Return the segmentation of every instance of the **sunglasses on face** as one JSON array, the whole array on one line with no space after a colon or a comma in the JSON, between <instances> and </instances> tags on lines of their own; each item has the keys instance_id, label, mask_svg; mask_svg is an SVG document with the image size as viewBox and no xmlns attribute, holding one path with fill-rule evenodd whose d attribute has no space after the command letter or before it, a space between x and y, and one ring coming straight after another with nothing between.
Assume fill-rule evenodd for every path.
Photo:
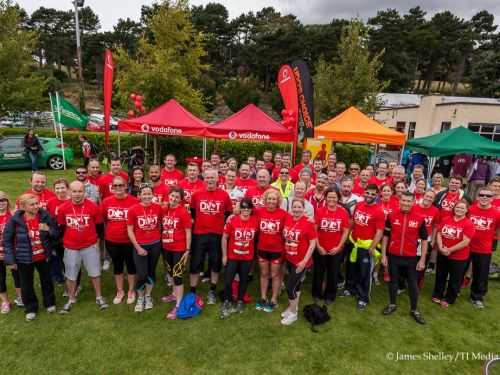
<instances>
[{"instance_id":1,"label":"sunglasses on face","mask_svg":"<svg viewBox=\"0 0 500 375\"><path fill-rule=\"evenodd\" d=\"M8 202L8 199L4 198L1 198L0 201L0 203L4 203Z\"/></svg>"},{"instance_id":2,"label":"sunglasses on face","mask_svg":"<svg viewBox=\"0 0 500 375\"><path fill-rule=\"evenodd\" d=\"M493 195L487 194L478 194L478 197L483 198L493 198Z\"/></svg>"},{"instance_id":3,"label":"sunglasses on face","mask_svg":"<svg viewBox=\"0 0 500 375\"><path fill-rule=\"evenodd\" d=\"M250 210L251 208L252 207L245 206L241 206L241 209Z\"/></svg>"},{"instance_id":4,"label":"sunglasses on face","mask_svg":"<svg viewBox=\"0 0 500 375\"><path fill-rule=\"evenodd\" d=\"M116 188L119 187L123 187L126 185L122 184L112 184L112 187Z\"/></svg>"},{"instance_id":5,"label":"sunglasses on face","mask_svg":"<svg viewBox=\"0 0 500 375\"><path fill-rule=\"evenodd\" d=\"M284 175L288 175L290 173L288 172L280 172L280 174Z\"/></svg>"},{"instance_id":6,"label":"sunglasses on face","mask_svg":"<svg viewBox=\"0 0 500 375\"><path fill-rule=\"evenodd\" d=\"M373 196L373 197L377 196L377 193L372 193L366 192L365 195L368 196Z\"/></svg>"},{"instance_id":7,"label":"sunglasses on face","mask_svg":"<svg viewBox=\"0 0 500 375\"><path fill-rule=\"evenodd\" d=\"M88 172L84 171L76 171L76 174L80 175L81 174L85 174Z\"/></svg>"}]
</instances>

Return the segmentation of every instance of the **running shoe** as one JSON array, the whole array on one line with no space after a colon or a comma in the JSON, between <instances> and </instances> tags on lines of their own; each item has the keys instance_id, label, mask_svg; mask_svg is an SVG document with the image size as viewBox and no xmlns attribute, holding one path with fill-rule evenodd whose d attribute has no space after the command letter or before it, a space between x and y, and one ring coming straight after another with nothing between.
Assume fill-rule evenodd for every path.
<instances>
[{"instance_id":1,"label":"running shoe","mask_svg":"<svg viewBox=\"0 0 500 375\"><path fill-rule=\"evenodd\" d=\"M367 303L363 301L359 301L358 300L357 305L358 310L362 311L366 309L367 305Z\"/></svg>"},{"instance_id":2,"label":"running shoe","mask_svg":"<svg viewBox=\"0 0 500 375\"><path fill-rule=\"evenodd\" d=\"M118 291L114 299L113 300L113 304L117 305L122 303L123 299L124 299L125 295L124 291Z\"/></svg>"},{"instance_id":3,"label":"running shoe","mask_svg":"<svg viewBox=\"0 0 500 375\"><path fill-rule=\"evenodd\" d=\"M263 309L264 312L271 313L278 307L278 304L273 302L270 302L264 306Z\"/></svg>"},{"instance_id":4,"label":"running shoe","mask_svg":"<svg viewBox=\"0 0 500 375\"><path fill-rule=\"evenodd\" d=\"M134 303L135 301L136 295L135 291L129 291L127 297L127 304L129 305Z\"/></svg>"},{"instance_id":5,"label":"running shoe","mask_svg":"<svg viewBox=\"0 0 500 375\"><path fill-rule=\"evenodd\" d=\"M100 310L104 310L108 308L109 306L106 302L104 298L104 297L101 296L96 298L96 303L99 307Z\"/></svg>"},{"instance_id":6,"label":"running shoe","mask_svg":"<svg viewBox=\"0 0 500 375\"><path fill-rule=\"evenodd\" d=\"M440 299L436 297L432 297L431 300L432 302L437 304L441 304L441 299Z\"/></svg>"},{"instance_id":7,"label":"running shoe","mask_svg":"<svg viewBox=\"0 0 500 375\"><path fill-rule=\"evenodd\" d=\"M153 308L153 300L151 296L145 296L144 308L145 310L149 310Z\"/></svg>"},{"instance_id":8,"label":"running shoe","mask_svg":"<svg viewBox=\"0 0 500 375\"><path fill-rule=\"evenodd\" d=\"M290 312L289 314L282 318L281 323L283 325L290 325L297 321L298 319L298 314Z\"/></svg>"},{"instance_id":9,"label":"running shoe","mask_svg":"<svg viewBox=\"0 0 500 375\"><path fill-rule=\"evenodd\" d=\"M410 311L410 314L414 319L417 323L422 325L426 324L426 323L419 311L413 310L415 311Z\"/></svg>"},{"instance_id":10,"label":"running shoe","mask_svg":"<svg viewBox=\"0 0 500 375\"><path fill-rule=\"evenodd\" d=\"M52 306L48 306L50 307L46 308L46 312L50 314L55 313L56 311L56 306L54 305Z\"/></svg>"},{"instance_id":11,"label":"running shoe","mask_svg":"<svg viewBox=\"0 0 500 375\"><path fill-rule=\"evenodd\" d=\"M346 290L343 290L340 294L341 297L351 297L353 295L349 290L345 289Z\"/></svg>"},{"instance_id":12,"label":"running shoe","mask_svg":"<svg viewBox=\"0 0 500 375\"><path fill-rule=\"evenodd\" d=\"M337 288L339 289L343 289L345 286L345 281L342 281L337 283Z\"/></svg>"},{"instance_id":13,"label":"running shoe","mask_svg":"<svg viewBox=\"0 0 500 375\"><path fill-rule=\"evenodd\" d=\"M102 270L104 271L108 271L110 268L110 261L108 259L104 259L102 266Z\"/></svg>"},{"instance_id":14,"label":"running shoe","mask_svg":"<svg viewBox=\"0 0 500 375\"><path fill-rule=\"evenodd\" d=\"M242 313L243 313L245 306L244 302L242 301L238 301L236 304L235 313L241 314Z\"/></svg>"},{"instance_id":15,"label":"running shoe","mask_svg":"<svg viewBox=\"0 0 500 375\"><path fill-rule=\"evenodd\" d=\"M144 297L138 297L136 303L134 310L135 312L139 313L143 312L144 308Z\"/></svg>"},{"instance_id":16,"label":"running shoe","mask_svg":"<svg viewBox=\"0 0 500 375\"><path fill-rule=\"evenodd\" d=\"M33 313L28 313L25 315L26 321L30 322L31 321L35 320L36 318L36 313L35 313L31 312Z\"/></svg>"},{"instance_id":17,"label":"running shoe","mask_svg":"<svg viewBox=\"0 0 500 375\"><path fill-rule=\"evenodd\" d=\"M173 294L163 296L161 297L161 301L165 303L175 302L177 300L176 296L172 293Z\"/></svg>"},{"instance_id":18,"label":"running shoe","mask_svg":"<svg viewBox=\"0 0 500 375\"><path fill-rule=\"evenodd\" d=\"M61 314L68 314L71 310L75 302L73 301L68 301L67 303L63 305L63 306L59 312Z\"/></svg>"},{"instance_id":19,"label":"running shoe","mask_svg":"<svg viewBox=\"0 0 500 375\"><path fill-rule=\"evenodd\" d=\"M447 301L443 300L441 300L440 305L440 306L444 308L448 308L449 307L449 303Z\"/></svg>"},{"instance_id":20,"label":"running shoe","mask_svg":"<svg viewBox=\"0 0 500 375\"><path fill-rule=\"evenodd\" d=\"M21 297L16 297L18 298L14 299L14 303L17 307L22 308L24 307L24 304Z\"/></svg>"},{"instance_id":21,"label":"running shoe","mask_svg":"<svg viewBox=\"0 0 500 375\"><path fill-rule=\"evenodd\" d=\"M216 304L217 300L217 298L215 290L209 290L207 298L207 303L208 305L212 305Z\"/></svg>"},{"instance_id":22,"label":"running shoe","mask_svg":"<svg viewBox=\"0 0 500 375\"><path fill-rule=\"evenodd\" d=\"M281 313L281 317L284 318L288 315L291 314L290 306L289 306Z\"/></svg>"},{"instance_id":23,"label":"running shoe","mask_svg":"<svg viewBox=\"0 0 500 375\"><path fill-rule=\"evenodd\" d=\"M262 299L258 300L260 301L257 301L255 308L256 310L260 311L264 310L264 307L268 304L266 300Z\"/></svg>"},{"instance_id":24,"label":"running shoe","mask_svg":"<svg viewBox=\"0 0 500 375\"><path fill-rule=\"evenodd\" d=\"M385 315L389 315L396 311L397 307L395 304L389 304L383 309L382 314Z\"/></svg>"},{"instance_id":25,"label":"running shoe","mask_svg":"<svg viewBox=\"0 0 500 375\"><path fill-rule=\"evenodd\" d=\"M230 316L231 312L231 304L230 302L226 300L221 306L220 319L225 319Z\"/></svg>"},{"instance_id":26,"label":"running shoe","mask_svg":"<svg viewBox=\"0 0 500 375\"><path fill-rule=\"evenodd\" d=\"M426 273L431 274L435 272L435 269L434 264L430 263L429 264L426 269L425 272Z\"/></svg>"},{"instance_id":27,"label":"running shoe","mask_svg":"<svg viewBox=\"0 0 500 375\"><path fill-rule=\"evenodd\" d=\"M175 307L166 315L166 319L171 320L175 320L177 317L177 307Z\"/></svg>"},{"instance_id":28,"label":"running shoe","mask_svg":"<svg viewBox=\"0 0 500 375\"><path fill-rule=\"evenodd\" d=\"M11 308L11 306L9 302L4 302L1 304L0 313L2 314L6 314L10 312Z\"/></svg>"},{"instance_id":29,"label":"running shoe","mask_svg":"<svg viewBox=\"0 0 500 375\"><path fill-rule=\"evenodd\" d=\"M473 307L477 309L484 309L485 306L483 302L479 300L471 300Z\"/></svg>"}]
</instances>

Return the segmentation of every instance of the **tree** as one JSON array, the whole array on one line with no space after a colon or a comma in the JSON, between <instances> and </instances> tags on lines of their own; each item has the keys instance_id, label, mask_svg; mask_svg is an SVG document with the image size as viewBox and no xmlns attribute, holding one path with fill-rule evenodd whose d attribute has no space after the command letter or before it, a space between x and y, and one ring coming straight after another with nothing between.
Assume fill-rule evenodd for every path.
<instances>
[{"instance_id":1,"label":"tree","mask_svg":"<svg viewBox=\"0 0 500 375\"><path fill-rule=\"evenodd\" d=\"M33 110L41 108L43 101L43 96L46 85L45 79L33 71L36 63L31 53L36 45L36 34L22 29L21 18L21 14L18 7L12 6L11 0L0 0L0 110L0 114L4 114L7 111L16 111Z\"/></svg>"},{"instance_id":2,"label":"tree","mask_svg":"<svg viewBox=\"0 0 500 375\"><path fill-rule=\"evenodd\" d=\"M487 46L484 46L477 51L472 60L472 66L470 78L471 90L471 94L475 96L492 97L500 98L500 35L493 36Z\"/></svg>"},{"instance_id":3,"label":"tree","mask_svg":"<svg viewBox=\"0 0 500 375\"><path fill-rule=\"evenodd\" d=\"M164 103L167 99L175 98L190 111L198 115L205 115L205 99L200 90L195 89L194 84L208 67L201 61L206 53L203 47L202 35L194 29L186 0L167 0L159 4L157 11L151 16L147 26L151 33L152 41L146 35L140 39L136 56L131 56L122 48L118 49L116 55L116 77L117 95L121 108L125 110L130 108L129 96L131 92L138 92L145 96L145 104L149 109Z\"/></svg>"},{"instance_id":4,"label":"tree","mask_svg":"<svg viewBox=\"0 0 500 375\"><path fill-rule=\"evenodd\" d=\"M247 105L251 103L258 105L260 100L260 96L258 88L258 83L254 77L250 76L248 77L238 77L230 79L224 86L222 89L222 95L227 106L234 112L239 111Z\"/></svg>"},{"instance_id":5,"label":"tree","mask_svg":"<svg viewBox=\"0 0 500 375\"><path fill-rule=\"evenodd\" d=\"M382 66L381 59L383 51L371 56L367 47L368 34L366 29L359 20L354 20L343 29L338 51L338 63L332 63L321 58L316 65L316 73L314 77L315 93L316 119L321 122L341 112L347 108L354 105L366 113L374 113L378 107L377 94L381 92L388 86L389 82L381 81L377 78Z\"/></svg>"}]
</instances>

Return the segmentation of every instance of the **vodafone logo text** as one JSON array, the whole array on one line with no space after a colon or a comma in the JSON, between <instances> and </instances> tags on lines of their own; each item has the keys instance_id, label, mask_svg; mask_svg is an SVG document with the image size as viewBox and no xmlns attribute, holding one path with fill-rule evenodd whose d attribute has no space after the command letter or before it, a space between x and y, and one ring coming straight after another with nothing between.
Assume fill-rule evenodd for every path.
<instances>
[{"instance_id":1,"label":"vodafone logo text","mask_svg":"<svg viewBox=\"0 0 500 375\"><path fill-rule=\"evenodd\" d=\"M141 131L147 133L159 134L170 135L182 135L183 131L180 129L173 128L168 126L164 127L160 126L154 126L147 124L142 124L141 127Z\"/></svg>"},{"instance_id":2,"label":"vodafone logo text","mask_svg":"<svg viewBox=\"0 0 500 375\"><path fill-rule=\"evenodd\" d=\"M270 140L271 138L269 135L256 132L248 132L240 133L233 131L232 131L228 133L228 138L233 140L237 139L248 140Z\"/></svg>"}]
</instances>

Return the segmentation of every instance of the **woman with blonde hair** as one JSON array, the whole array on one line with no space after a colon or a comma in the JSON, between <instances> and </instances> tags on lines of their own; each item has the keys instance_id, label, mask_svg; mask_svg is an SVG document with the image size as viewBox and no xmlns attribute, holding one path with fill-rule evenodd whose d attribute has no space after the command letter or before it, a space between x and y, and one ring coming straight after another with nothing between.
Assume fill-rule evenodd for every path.
<instances>
[{"instance_id":1,"label":"woman with blonde hair","mask_svg":"<svg viewBox=\"0 0 500 375\"><path fill-rule=\"evenodd\" d=\"M7 293L6 276L7 275L6 268L4 261L3 236L4 229L6 224L12 215L10 211L9 203L9 199L6 193L0 190L0 297L1 303L0 312L3 314L10 312L11 306ZM17 270L11 269L11 273L14 281L15 290L17 298L13 302L20 307L23 307L21 295L20 282L18 272Z\"/></svg>"}]
</instances>

